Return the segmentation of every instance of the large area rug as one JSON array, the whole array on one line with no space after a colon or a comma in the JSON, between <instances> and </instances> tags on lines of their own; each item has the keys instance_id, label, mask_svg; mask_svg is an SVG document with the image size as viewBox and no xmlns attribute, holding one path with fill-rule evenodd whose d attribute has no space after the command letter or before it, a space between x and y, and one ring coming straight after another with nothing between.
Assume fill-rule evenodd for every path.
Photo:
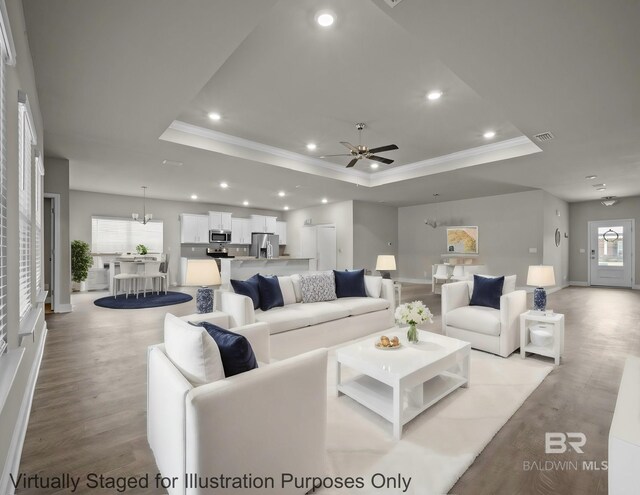
<instances>
[{"instance_id":1,"label":"large area rug","mask_svg":"<svg viewBox=\"0 0 640 495\"><path fill-rule=\"evenodd\" d=\"M532 359L522 360L518 353L506 359L477 351L471 351L471 378L469 388L457 390L405 425L401 441L393 441L391 424L346 396L335 397L335 359L333 351L329 354L328 391L328 441L329 475L334 476L363 476L366 485L356 493L433 495L447 493L499 430L552 370L554 366ZM396 478L400 475L412 479L405 493L400 489L372 488L371 477L377 473ZM339 493L344 494L346 490L322 489L316 492L326 494ZM348 370L343 367L343 378L349 377Z\"/></svg>"},{"instance_id":2,"label":"large area rug","mask_svg":"<svg viewBox=\"0 0 640 495\"><path fill-rule=\"evenodd\" d=\"M184 293L178 292L168 291L166 295L162 292L158 294L147 293L145 297L141 292L138 297L131 295L119 294L117 297L109 296L98 299L94 301L95 306L112 309L141 309L179 304L193 300L192 296Z\"/></svg>"}]
</instances>

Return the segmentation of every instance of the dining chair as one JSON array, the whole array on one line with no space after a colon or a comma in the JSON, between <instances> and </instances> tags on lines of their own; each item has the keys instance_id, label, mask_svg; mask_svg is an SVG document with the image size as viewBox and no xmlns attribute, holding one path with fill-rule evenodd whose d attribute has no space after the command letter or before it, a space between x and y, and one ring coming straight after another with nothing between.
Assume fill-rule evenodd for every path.
<instances>
[{"instance_id":1,"label":"dining chair","mask_svg":"<svg viewBox=\"0 0 640 495\"><path fill-rule=\"evenodd\" d=\"M120 273L113 277L114 297L115 299L118 294L118 289L121 288L121 284L124 280L126 289L125 291L127 299L133 285L136 295L136 299L138 296L138 290L137 283L140 278L138 271L138 263L131 261L120 261Z\"/></svg>"},{"instance_id":2,"label":"dining chair","mask_svg":"<svg viewBox=\"0 0 640 495\"><path fill-rule=\"evenodd\" d=\"M164 283L164 289L165 295L167 294L166 281L166 274L162 273L160 270L161 261L150 261L144 263L144 271L142 275L144 281L143 294L146 298L147 283L148 279L152 281L152 295L155 288L155 283L157 279L160 284L159 289L155 292L159 293L162 289Z\"/></svg>"}]
</instances>

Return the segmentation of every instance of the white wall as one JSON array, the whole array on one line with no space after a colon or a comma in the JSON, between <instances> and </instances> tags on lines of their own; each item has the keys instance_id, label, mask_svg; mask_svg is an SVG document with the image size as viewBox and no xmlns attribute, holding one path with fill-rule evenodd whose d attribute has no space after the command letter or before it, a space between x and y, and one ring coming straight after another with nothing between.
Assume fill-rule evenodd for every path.
<instances>
[{"instance_id":1,"label":"white wall","mask_svg":"<svg viewBox=\"0 0 640 495\"><path fill-rule=\"evenodd\" d=\"M398 243L398 208L382 204L359 201L353 201L353 268L364 268L374 272L378 254L397 255Z\"/></svg>"},{"instance_id":2,"label":"white wall","mask_svg":"<svg viewBox=\"0 0 640 495\"><path fill-rule=\"evenodd\" d=\"M172 278L171 283L175 285L179 271L179 259L181 254L179 214L186 213L205 214L209 211L221 211L230 212L236 217L247 218L252 214L261 214L282 217L282 212L202 203L197 201L185 202L151 199L147 199L147 212L153 213L154 219L163 220L164 238L164 251L170 254L170 271ZM70 240L82 240L91 244L91 216L102 216L130 217L133 212L142 213L142 197L124 196L73 190L70 193Z\"/></svg>"},{"instance_id":3,"label":"white wall","mask_svg":"<svg viewBox=\"0 0 640 495\"><path fill-rule=\"evenodd\" d=\"M569 277L570 281L588 283L588 265L589 261L588 250L588 222L600 220L635 219L636 272L635 277L635 283L640 285L640 263L637 259L640 248L640 196L620 198L619 203L611 207L604 207L599 200L569 204L570 228L570 266ZM579 253L580 248L585 249L585 253Z\"/></svg>"},{"instance_id":4,"label":"white wall","mask_svg":"<svg viewBox=\"0 0 640 495\"><path fill-rule=\"evenodd\" d=\"M354 255L353 236L353 201L345 201L291 211L286 213L287 229L287 245L286 252L293 256L302 255L302 247L301 230L308 219L314 224L334 224L336 228L337 248L337 269L353 268Z\"/></svg>"},{"instance_id":5,"label":"white wall","mask_svg":"<svg viewBox=\"0 0 640 495\"><path fill-rule=\"evenodd\" d=\"M432 228L424 224L425 219L434 218L451 226L461 225L479 226L479 263L487 265L487 271L491 274L517 274L517 286L524 286L529 265L542 263L544 240L543 232L544 226L543 204L545 193L538 190L512 194L399 208L398 213L398 243L399 277L406 279L431 279L431 265L441 262L441 255L446 253L446 227ZM536 248L537 254L529 253L529 248Z\"/></svg>"},{"instance_id":6,"label":"white wall","mask_svg":"<svg viewBox=\"0 0 640 495\"><path fill-rule=\"evenodd\" d=\"M543 233L543 264L553 266L557 286L562 287L568 285L569 277L569 204L565 201L558 198L544 191L543 198L543 210L544 214ZM555 240L555 233L556 229L560 229L560 245L556 247Z\"/></svg>"}]
</instances>

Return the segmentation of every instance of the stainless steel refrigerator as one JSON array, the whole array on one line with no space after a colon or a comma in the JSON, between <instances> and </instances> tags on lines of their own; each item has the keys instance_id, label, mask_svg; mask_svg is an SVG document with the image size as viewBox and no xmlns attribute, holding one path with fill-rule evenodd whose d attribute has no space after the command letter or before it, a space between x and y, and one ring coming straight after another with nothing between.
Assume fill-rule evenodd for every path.
<instances>
[{"instance_id":1,"label":"stainless steel refrigerator","mask_svg":"<svg viewBox=\"0 0 640 495\"><path fill-rule=\"evenodd\" d=\"M252 241L250 251L250 255L259 258L279 258L279 236L274 234L254 233L252 235Z\"/></svg>"}]
</instances>

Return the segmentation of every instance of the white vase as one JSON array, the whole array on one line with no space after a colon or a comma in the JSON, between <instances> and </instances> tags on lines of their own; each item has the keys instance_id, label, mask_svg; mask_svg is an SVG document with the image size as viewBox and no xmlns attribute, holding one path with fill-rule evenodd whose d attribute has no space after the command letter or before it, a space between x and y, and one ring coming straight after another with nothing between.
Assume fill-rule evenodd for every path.
<instances>
[{"instance_id":1,"label":"white vase","mask_svg":"<svg viewBox=\"0 0 640 495\"><path fill-rule=\"evenodd\" d=\"M80 282L79 287L79 291L82 292L88 292L87 283L85 279L84 281Z\"/></svg>"}]
</instances>

